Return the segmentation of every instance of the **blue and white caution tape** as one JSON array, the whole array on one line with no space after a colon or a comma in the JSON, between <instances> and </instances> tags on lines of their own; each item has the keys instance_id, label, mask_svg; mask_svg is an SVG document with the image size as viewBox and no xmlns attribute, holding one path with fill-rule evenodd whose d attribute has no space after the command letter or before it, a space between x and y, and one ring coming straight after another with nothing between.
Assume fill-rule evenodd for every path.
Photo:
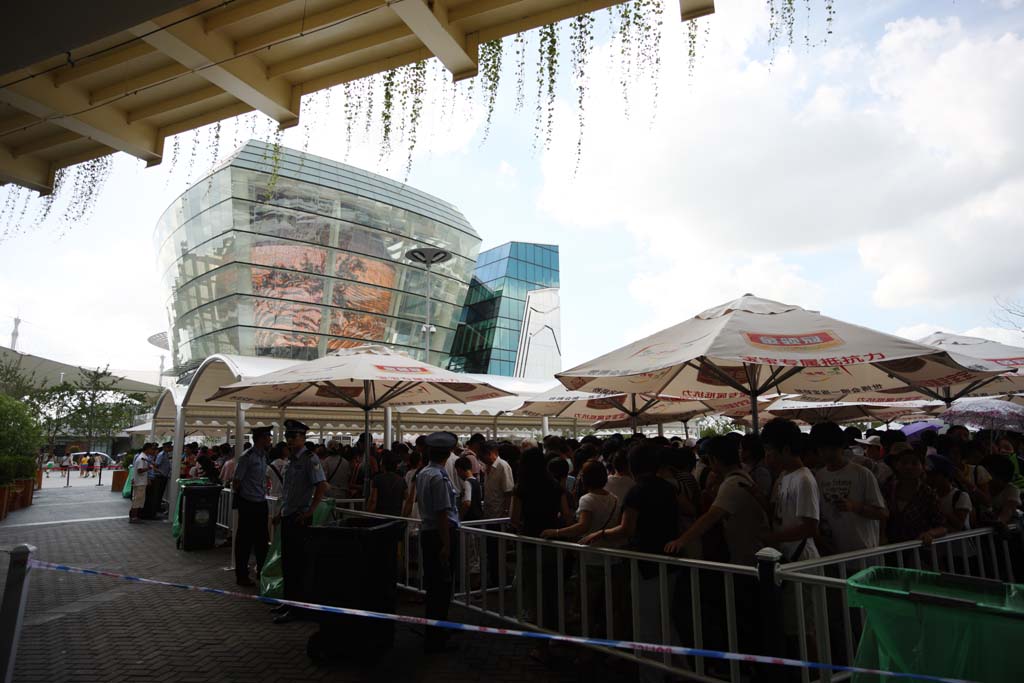
<instances>
[{"instance_id":1,"label":"blue and white caution tape","mask_svg":"<svg viewBox=\"0 0 1024 683\"><path fill-rule=\"evenodd\" d=\"M169 587L256 601L271 605L283 605L308 610L343 615L376 619L478 633L512 636L585 645L594 645L646 653L701 657L713 659L788 666L812 669L866 674L939 683L973 683L967 680L928 675L922 675L766 656L726 652L696 648L576 636L490 627L404 615L384 613L288 600L132 576L100 570L87 569L30 559L29 565L34 568L93 576L102 576L137 583Z\"/></svg>"}]
</instances>

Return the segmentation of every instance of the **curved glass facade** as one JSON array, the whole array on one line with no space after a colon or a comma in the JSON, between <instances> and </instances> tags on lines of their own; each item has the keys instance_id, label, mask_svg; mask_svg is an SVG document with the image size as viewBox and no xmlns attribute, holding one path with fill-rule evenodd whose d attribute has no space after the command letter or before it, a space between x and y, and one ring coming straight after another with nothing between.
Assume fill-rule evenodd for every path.
<instances>
[{"instance_id":1,"label":"curved glass facade","mask_svg":"<svg viewBox=\"0 0 1024 683\"><path fill-rule=\"evenodd\" d=\"M177 370L185 373L213 353L264 355L304 360L368 341L390 344L418 358L423 358L426 278L424 269L405 260L404 253L417 246L436 246L452 252L452 259L432 269L430 278L433 363L446 364L480 246L480 237L454 206L394 181L336 162L280 147L275 171L274 148L251 140L224 164L180 196L162 215L155 232L158 266L166 293L171 347Z\"/></svg>"}]
</instances>

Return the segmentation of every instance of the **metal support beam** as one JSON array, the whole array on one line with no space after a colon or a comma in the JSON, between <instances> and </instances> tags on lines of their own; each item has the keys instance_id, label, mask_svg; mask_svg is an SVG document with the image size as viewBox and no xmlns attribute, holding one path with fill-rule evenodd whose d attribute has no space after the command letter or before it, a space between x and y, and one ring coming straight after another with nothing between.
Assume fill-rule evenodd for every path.
<instances>
[{"instance_id":1,"label":"metal support beam","mask_svg":"<svg viewBox=\"0 0 1024 683\"><path fill-rule=\"evenodd\" d=\"M394 440L393 435L393 409L390 407L385 407L384 412L385 416L383 446L386 449L390 449Z\"/></svg>"},{"instance_id":2,"label":"metal support beam","mask_svg":"<svg viewBox=\"0 0 1024 683\"><path fill-rule=\"evenodd\" d=\"M27 80L0 90L0 100L26 113L76 133L118 151L122 151L145 161L150 165L158 164L162 157L162 140L158 140L153 126L140 122L126 124L123 113L111 106L92 108L88 95L72 86L55 88L48 79L40 77Z\"/></svg>"},{"instance_id":3,"label":"metal support beam","mask_svg":"<svg viewBox=\"0 0 1024 683\"><path fill-rule=\"evenodd\" d=\"M681 20L686 21L696 19L708 15L713 14L715 10L714 0L680 0Z\"/></svg>"},{"instance_id":4,"label":"metal support beam","mask_svg":"<svg viewBox=\"0 0 1024 683\"><path fill-rule=\"evenodd\" d=\"M18 157L54 147L81 139L79 135L72 131L63 131L59 133L28 141L10 150L13 157Z\"/></svg>"},{"instance_id":5,"label":"metal support beam","mask_svg":"<svg viewBox=\"0 0 1024 683\"><path fill-rule=\"evenodd\" d=\"M204 29L208 33L224 27L252 17L280 6L288 4L292 0L246 0L248 1L236 2L221 10L216 11L206 16L204 20Z\"/></svg>"},{"instance_id":6,"label":"metal support beam","mask_svg":"<svg viewBox=\"0 0 1024 683\"><path fill-rule=\"evenodd\" d=\"M44 196L52 193L53 177L48 163L40 159L28 156L16 158L7 147L0 145L0 182L11 182L39 192Z\"/></svg>"},{"instance_id":7,"label":"metal support beam","mask_svg":"<svg viewBox=\"0 0 1024 683\"><path fill-rule=\"evenodd\" d=\"M385 0L353 0L316 14L301 16L292 21L284 23L262 32L236 40L234 47L235 53L240 54L267 46L273 43L336 24L385 6Z\"/></svg>"},{"instance_id":8,"label":"metal support beam","mask_svg":"<svg viewBox=\"0 0 1024 683\"><path fill-rule=\"evenodd\" d=\"M299 110L291 107L291 85L282 79L268 79L263 62L253 55L237 56L232 41L220 33L206 33L201 20L196 19L164 29L152 21L132 28L132 32L169 57L214 85L278 122L283 129L298 124Z\"/></svg>"},{"instance_id":9,"label":"metal support beam","mask_svg":"<svg viewBox=\"0 0 1024 683\"><path fill-rule=\"evenodd\" d=\"M169 112L181 108L192 105L223 94L223 90L214 84L173 97L162 100L130 110L126 112L126 119L129 123Z\"/></svg>"},{"instance_id":10,"label":"metal support beam","mask_svg":"<svg viewBox=\"0 0 1024 683\"><path fill-rule=\"evenodd\" d=\"M425 46L448 68L456 81L476 76L478 71L477 50L474 44L471 49L465 35L453 29L449 22L447 4L442 0L434 0L432 7L423 0L392 0L388 5L416 35Z\"/></svg>"},{"instance_id":11,"label":"metal support beam","mask_svg":"<svg viewBox=\"0 0 1024 683\"><path fill-rule=\"evenodd\" d=\"M169 505L169 519L174 518L178 489L177 481L180 475L183 457L185 425L185 408L177 405L175 416L171 473L167 486L168 490L167 498Z\"/></svg>"}]
</instances>

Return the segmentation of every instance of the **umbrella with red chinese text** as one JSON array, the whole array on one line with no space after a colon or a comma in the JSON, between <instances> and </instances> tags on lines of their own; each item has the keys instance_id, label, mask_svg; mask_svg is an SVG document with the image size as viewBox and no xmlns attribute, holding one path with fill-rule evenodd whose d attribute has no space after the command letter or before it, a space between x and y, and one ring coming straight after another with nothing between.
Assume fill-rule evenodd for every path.
<instances>
[{"instance_id":1,"label":"umbrella with red chinese text","mask_svg":"<svg viewBox=\"0 0 1024 683\"><path fill-rule=\"evenodd\" d=\"M314 407L349 407L361 409L364 413L365 434L370 435L370 411L389 406L411 406L464 403L513 395L487 383L428 364L386 347L378 345L365 345L335 352L315 360L301 363L222 387L207 400L225 399L280 408L291 406ZM366 467L369 466L371 449L370 438L364 438ZM370 477L364 477L364 493L368 498Z\"/></svg>"},{"instance_id":2,"label":"umbrella with red chinese text","mask_svg":"<svg viewBox=\"0 0 1024 683\"><path fill-rule=\"evenodd\" d=\"M942 401L945 407L949 407L956 400L969 397L991 397L1024 391L1024 348L1011 346L983 338L937 332L918 340L917 342L946 352L957 364L966 367L1002 368L1003 373L969 378L942 386L932 386L925 384L850 395L839 400L860 403L889 403L896 401L927 399Z\"/></svg>"},{"instance_id":3,"label":"umbrella with red chinese text","mask_svg":"<svg viewBox=\"0 0 1024 683\"><path fill-rule=\"evenodd\" d=\"M994 363L978 361L973 367L965 367L940 350L794 306L746 295L736 300L707 310L686 321L556 375L569 390L603 393L647 393L700 401L712 396L728 400L746 397L751 403L752 427L758 428L757 398L768 393L790 394L832 401L845 396L908 386L940 387L995 375L1004 370Z\"/></svg>"},{"instance_id":4,"label":"umbrella with red chinese text","mask_svg":"<svg viewBox=\"0 0 1024 683\"><path fill-rule=\"evenodd\" d=\"M561 387L555 388L526 402L513 413L533 417L555 417L570 418L604 427L630 426L635 433L638 424L655 424L675 421L735 408L735 400L688 400L666 395L656 396L645 394L603 394L569 391Z\"/></svg>"}]
</instances>

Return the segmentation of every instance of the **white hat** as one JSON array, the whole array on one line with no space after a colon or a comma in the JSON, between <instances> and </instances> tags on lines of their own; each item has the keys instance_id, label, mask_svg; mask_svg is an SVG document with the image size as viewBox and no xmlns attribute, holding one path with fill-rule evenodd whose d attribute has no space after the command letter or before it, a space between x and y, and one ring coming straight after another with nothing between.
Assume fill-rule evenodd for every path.
<instances>
[{"instance_id":1,"label":"white hat","mask_svg":"<svg viewBox=\"0 0 1024 683\"><path fill-rule=\"evenodd\" d=\"M696 447L697 443L696 439L692 437L688 437L690 438L685 439L684 444L685 447L689 447L691 448Z\"/></svg>"},{"instance_id":2,"label":"white hat","mask_svg":"<svg viewBox=\"0 0 1024 683\"><path fill-rule=\"evenodd\" d=\"M864 439L855 439L856 442L867 446L881 446L881 440L879 435L873 435Z\"/></svg>"}]
</instances>

